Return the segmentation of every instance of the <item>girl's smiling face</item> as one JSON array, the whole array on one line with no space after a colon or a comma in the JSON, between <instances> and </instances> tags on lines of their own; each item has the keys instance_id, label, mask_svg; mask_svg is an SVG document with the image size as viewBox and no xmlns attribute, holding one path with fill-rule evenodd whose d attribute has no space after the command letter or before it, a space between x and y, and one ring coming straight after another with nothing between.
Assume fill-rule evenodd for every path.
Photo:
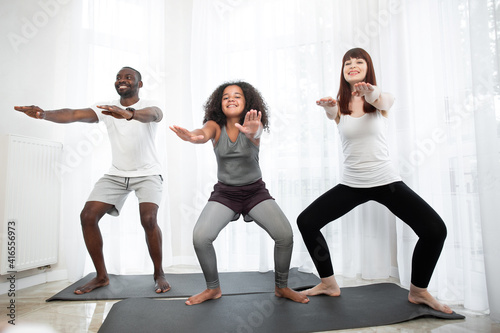
<instances>
[{"instance_id":1,"label":"girl's smiling face","mask_svg":"<svg viewBox=\"0 0 500 333\"><path fill-rule=\"evenodd\" d=\"M241 88L237 85L231 85L226 87L223 92L221 104L223 113L229 118L235 117L239 118L244 110L246 101L245 102L245 97L243 92Z\"/></svg>"},{"instance_id":2,"label":"girl's smiling face","mask_svg":"<svg viewBox=\"0 0 500 333\"><path fill-rule=\"evenodd\" d=\"M367 64L365 60L361 58L351 58L344 63L343 72L345 80L352 86L357 83L361 82L365 79L367 72Z\"/></svg>"}]
</instances>

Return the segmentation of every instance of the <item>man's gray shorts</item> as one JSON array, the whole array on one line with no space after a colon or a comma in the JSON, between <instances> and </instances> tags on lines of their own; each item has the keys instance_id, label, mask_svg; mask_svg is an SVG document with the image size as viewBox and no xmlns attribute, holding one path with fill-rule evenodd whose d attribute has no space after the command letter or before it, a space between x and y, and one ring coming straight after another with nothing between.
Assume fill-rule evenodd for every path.
<instances>
[{"instance_id":1,"label":"man's gray shorts","mask_svg":"<svg viewBox=\"0 0 500 333\"><path fill-rule=\"evenodd\" d=\"M163 180L161 175L157 175L138 177L122 177L109 175L105 174L95 185L87 201L98 201L114 205L114 208L107 212L109 214L113 216L118 216L130 192L134 190L139 202L140 203L153 203L159 206L162 199Z\"/></svg>"}]
</instances>

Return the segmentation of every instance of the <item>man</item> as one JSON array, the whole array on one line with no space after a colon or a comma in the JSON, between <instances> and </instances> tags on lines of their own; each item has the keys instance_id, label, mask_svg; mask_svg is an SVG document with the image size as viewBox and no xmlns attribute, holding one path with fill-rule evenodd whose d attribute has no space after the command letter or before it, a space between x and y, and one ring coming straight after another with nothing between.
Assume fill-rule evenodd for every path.
<instances>
[{"instance_id":1,"label":"man","mask_svg":"<svg viewBox=\"0 0 500 333\"><path fill-rule=\"evenodd\" d=\"M15 106L15 110L23 112L30 117L60 123L82 122L91 123L104 122L107 128L112 150L112 167L95 185L80 215L83 234L86 246L96 269L97 274L95 278L75 290L75 294L82 294L109 284L109 280L102 251L103 242L98 222L107 213L117 217L129 193L134 190L139 202L141 223L144 228L148 247L154 266L155 292L160 293L170 290L170 286L164 274L162 266L162 233L157 223L157 212L162 196L162 185L161 168L156 153L154 141L157 125L163 117L161 109L139 98L139 90L143 85L140 72L132 68L124 66L116 75L115 88L121 98L107 105L95 105L90 108L78 109L63 109L46 111L36 106Z\"/></svg>"}]
</instances>

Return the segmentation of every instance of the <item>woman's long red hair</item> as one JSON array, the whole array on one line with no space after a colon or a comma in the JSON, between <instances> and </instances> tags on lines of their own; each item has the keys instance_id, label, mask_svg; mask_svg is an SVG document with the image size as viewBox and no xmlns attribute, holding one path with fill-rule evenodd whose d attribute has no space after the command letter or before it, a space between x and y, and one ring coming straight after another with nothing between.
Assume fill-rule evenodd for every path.
<instances>
[{"instance_id":1,"label":"woman's long red hair","mask_svg":"<svg viewBox=\"0 0 500 333\"><path fill-rule=\"evenodd\" d=\"M367 71L365 79L363 81L372 85L376 85L376 80L375 73L372 60L370 56L364 49L360 48L353 48L345 53L344 58L343 56L342 64L339 90L337 96L337 101L339 105L340 112L343 114L351 114L352 110L349 110L349 103L351 99L352 95L350 84L345 80L344 75L344 63L352 58L357 59L364 59L367 64ZM364 101L363 109L365 113L375 112L376 108L370 104Z\"/></svg>"}]
</instances>

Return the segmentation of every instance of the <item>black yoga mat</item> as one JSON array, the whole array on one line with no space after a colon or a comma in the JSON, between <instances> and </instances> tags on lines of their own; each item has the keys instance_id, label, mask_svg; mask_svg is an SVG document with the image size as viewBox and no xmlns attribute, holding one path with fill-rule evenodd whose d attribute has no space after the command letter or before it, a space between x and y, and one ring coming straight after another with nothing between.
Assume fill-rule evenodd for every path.
<instances>
[{"instance_id":1,"label":"black yoga mat","mask_svg":"<svg viewBox=\"0 0 500 333\"><path fill-rule=\"evenodd\" d=\"M133 298L141 297L150 298L164 298L189 297L202 291L207 287L202 273L178 274L167 274L166 276L171 286L171 290L167 292L158 294L154 290L154 281L152 275L110 275L110 284L104 287L98 288L88 293L80 295L74 294L74 290L92 279L96 273L91 273L75 283L45 301L63 300L70 301L105 300ZM223 295L274 292L274 271L269 271L265 273L253 272L224 272L219 274L219 278ZM307 273L299 272L297 268L292 268L289 273L289 278L288 283L289 287L296 289L303 289L316 285L321 280L312 273Z\"/></svg>"},{"instance_id":2,"label":"black yoga mat","mask_svg":"<svg viewBox=\"0 0 500 333\"><path fill-rule=\"evenodd\" d=\"M301 304L279 298L270 293L224 296L217 300L208 301L198 305L190 306L185 305L183 300L157 300L141 298L129 299L114 304L98 333L157 332L276 332L313 332L329 330L359 328L394 324L425 316L432 316L444 319L464 319L464 316L454 313L449 315L433 310L427 306L412 304L407 299L408 291L394 284L387 283L355 287L343 288L341 297L318 296L310 297L309 304Z\"/></svg>"}]
</instances>

